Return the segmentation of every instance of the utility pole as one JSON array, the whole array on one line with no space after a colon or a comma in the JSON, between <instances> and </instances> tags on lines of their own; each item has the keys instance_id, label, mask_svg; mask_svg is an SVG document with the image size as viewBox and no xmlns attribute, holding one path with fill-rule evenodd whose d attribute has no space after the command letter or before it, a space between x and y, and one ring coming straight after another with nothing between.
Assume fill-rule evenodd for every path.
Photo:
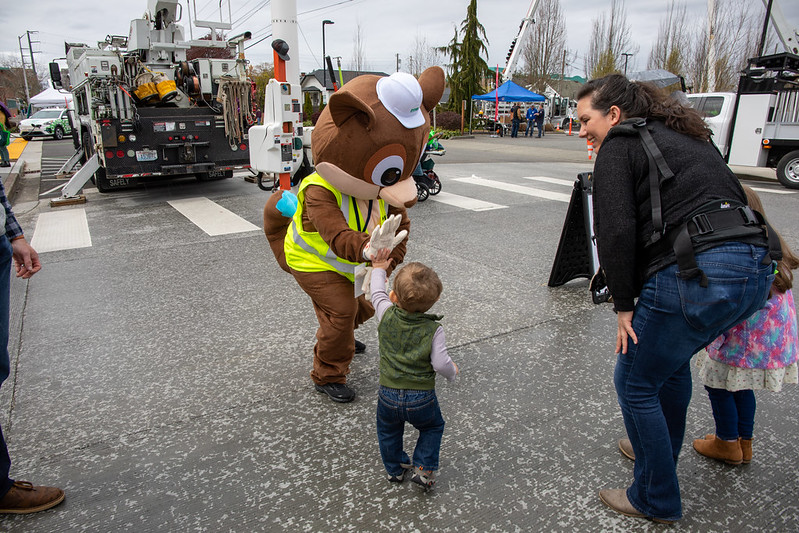
<instances>
[{"instance_id":1,"label":"utility pole","mask_svg":"<svg viewBox=\"0 0 799 533\"><path fill-rule=\"evenodd\" d=\"M399 72L400 67L401 63L400 56L398 52L396 55L396 72Z\"/></svg>"},{"instance_id":2,"label":"utility pole","mask_svg":"<svg viewBox=\"0 0 799 533\"><path fill-rule=\"evenodd\" d=\"M708 0L708 26L709 45L707 58L708 84L708 92L712 92L715 91L716 85L716 65L715 24L716 15L715 0Z\"/></svg>"},{"instance_id":3,"label":"utility pole","mask_svg":"<svg viewBox=\"0 0 799 533\"><path fill-rule=\"evenodd\" d=\"M558 91L560 94L562 98L563 96L563 91L565 71L565 67L566 55L567 52L564 48L562 59L561 77L560 78L559 91Z\"/></svg>"},{"instance_id":4,"label":"utility pole","mask_svg":"<svg viewBox=\"0 0 799 533\"><path fill-rule=\"evenodd\" d=\"M30 101L29 91L27 79L26 67L24 55L22 51L22 36L19 36L18 40L19 44L21 57L22 61L22 70L25 87L26 101L26 105L29 105Z\"/></svg>"},{"instance_id":5,"label":"utility pole","mask_svg":"<svg viewBox=\"0 0 799 533\"><path fill-rule=\"evenodd\" d=\"M34 58L34 53L32 49L31 33L39 33L37 32L26 31L29 46L29 50L32 68L35 77L38 81L38 76L36 70ZM39 41L32 41L34 42L39 43Z\"/></svg>"},{"instance_id":6,"label":"utility pole","mask_svg":"<svg viewBox=\"0 0 799 533\"><path fill-rule=\"evenodd\" d=\"M623 53L621 54L625 57L624 72L625 77L627 73L628 59L631 56L635 54L629 53Z\"/></svg>"}]
</instances>

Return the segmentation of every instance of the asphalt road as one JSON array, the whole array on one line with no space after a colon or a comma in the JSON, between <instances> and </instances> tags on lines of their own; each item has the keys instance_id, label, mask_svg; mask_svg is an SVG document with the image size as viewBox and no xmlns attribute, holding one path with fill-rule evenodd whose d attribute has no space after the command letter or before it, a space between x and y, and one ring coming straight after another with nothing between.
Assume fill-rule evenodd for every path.
<instances>
[{"instance_id":1,"label":"asphalt road","mask_svg":"<svg viewBox=\"0 0 799 533\"><path fill-rule=\"evenodd\" d=\"M607 306L594 306L582 278L555 289L547 286L574 178L591 167L583 140L560 135L515 139L480 137L444 141L448 153L435 161L443 192L410 209L412 227L407 260L423 261L439 271L445 291L432 311L443 314L450 354L462 370L455 384L437 383L446 425L437 487L425 495L409 484L391 485L384 478L374 427L377 381L376 325L370 321L356 333L368 350L353 361L349 382L359 395L352 404L336 405L314 391L309 375L316 326L309 300L290 277L278 268L259 228L267 193L240 177L209 183L180 180L160 186L103 194L87 187L85 205L54 208L38 198L45 187L28 174L15 201L25 233L43 244L43 270L30 281L12 281L12 375L0 390L1 421L12 451L14 477L64 487L66 503L42 514L0 517L0 530L13 532L100 531L647 531L667 528L616 514L599 503L598 489L627 486L633 467L615 448L624 430L612 386L615 316ZM780 394L759 393L753 463L736 469L696 456L689 441L713 430L709 403L697 382L679 469L685 516L673 531L799 531L796 421L799 414L798 387L789 386ZM798 195L775 182L756 182L768 214L794 249L799 249ZM69 156L69 143L45 141L41 163ZM197 218L186 206L211 206L211 216ZM225 220L235 229L212 230L210 223Z\"/></svg>"}]
</instances>

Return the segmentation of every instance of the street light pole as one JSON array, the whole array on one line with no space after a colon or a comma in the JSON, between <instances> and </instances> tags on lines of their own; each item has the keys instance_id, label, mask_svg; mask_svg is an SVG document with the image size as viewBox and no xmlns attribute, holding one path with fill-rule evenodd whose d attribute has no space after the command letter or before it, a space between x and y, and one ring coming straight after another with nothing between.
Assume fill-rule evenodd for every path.
<instances>
[{"instance_id":1,"label":"street light pole","mask_svg":"<svg viewBox=\"0 0 799 533\"><path fill-rule=\"evenodd\" d=\"M624 74L626 77L627 71L628 58L635 54L629 53L622 53L622 54L625 58Z\"/></svg>"},{"instance_id":2,"label":"street light pole","mask_svg":"<svg viewBox=\"0 0 799 533\"><path fill-rule=\"evenodd\" d=\"M323 79L323 93L322 104L324 104L326 100L327 92L326 77L326 59L325 36L325 26L329 24L334 24L334 22L330 20L322 20L322 33L323 55L322 61Z\"/></svg>"}]
</instances>

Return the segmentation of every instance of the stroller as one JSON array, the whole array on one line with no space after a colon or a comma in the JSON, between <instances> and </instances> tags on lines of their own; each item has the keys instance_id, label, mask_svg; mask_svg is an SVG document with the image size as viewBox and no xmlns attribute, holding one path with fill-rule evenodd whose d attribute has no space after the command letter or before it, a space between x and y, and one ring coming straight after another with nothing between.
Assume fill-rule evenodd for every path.
<instances>
[{"instance_id":1,"label":"stroller","mask_svg":"<svg viewBox=\"0 0 799 533\"><path fill-rule=\"evenodd\" d=\"M438 194L441 190L441 183L439 178L433 169L435 164L430 155L443 156L446 152L442 145L437 140L440 135L431 133L429 139L419 163L412 175L416 183L417 191L417 198L419 202L425 201L429 196Z\"/></svg>"}]
</instances>

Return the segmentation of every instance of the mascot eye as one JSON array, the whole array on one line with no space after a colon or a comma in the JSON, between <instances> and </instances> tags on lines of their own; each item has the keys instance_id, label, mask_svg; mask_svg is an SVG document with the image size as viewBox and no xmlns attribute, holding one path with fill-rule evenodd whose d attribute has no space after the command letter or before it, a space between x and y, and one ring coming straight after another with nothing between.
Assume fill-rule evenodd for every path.
<instances>
[{"instance_id":1,"label":"mascot eye","mask_svg":"<svg viewBox=\"0 0 799 533\"><path fill-rule=\"evenodd\" d=\"M371 177L372 182L379 186L385 187L390 186L398 182L402 175L403 169L403 161L402 157L396 155L392 155L378 162L373 171Z\"/></svg>"}]
</instances>

